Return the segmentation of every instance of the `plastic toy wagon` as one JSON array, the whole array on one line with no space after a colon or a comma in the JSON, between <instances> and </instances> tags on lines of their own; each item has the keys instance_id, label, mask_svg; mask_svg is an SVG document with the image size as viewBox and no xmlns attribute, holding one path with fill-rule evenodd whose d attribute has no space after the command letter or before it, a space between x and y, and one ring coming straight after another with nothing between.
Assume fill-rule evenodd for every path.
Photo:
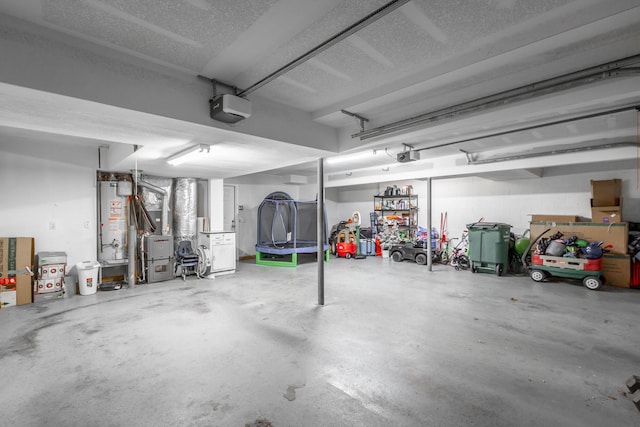
<instances>
[{"instance_id":1,"label":"plastic toy wagon","mask_svg":"<svg viewBox=\"0 0 640 427\"><path fill-rule=\"evenodd\" d=\"M604 280L602 270L602 258L594 259L589 259L565 257L561 257L545 255L533 254L531 259L530 272L531 279L537 282L541 282L546 280L550 277L557 277L581 280L584 286L591 290L598 290L603 286Z\"/></svg>"}]
</instances>

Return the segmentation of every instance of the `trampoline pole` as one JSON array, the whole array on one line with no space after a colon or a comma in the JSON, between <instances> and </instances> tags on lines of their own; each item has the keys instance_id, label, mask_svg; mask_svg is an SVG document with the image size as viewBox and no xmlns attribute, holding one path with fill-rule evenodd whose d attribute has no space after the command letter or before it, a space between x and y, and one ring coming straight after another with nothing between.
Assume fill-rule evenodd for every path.
<instances>
[{"instance_id":1,"label":"trampoline pole","mask_svg":"<svg viewBox=\"0 0 640 427\"><path fill-rule=\"evenodd\" d=\"M323 158L319 158L317 162L317 178L318 184L317 207L317 266L318 270L317 274L318 278L318 305L324 305L324 227L324 185Z\"/></svg>"}]
</instances>

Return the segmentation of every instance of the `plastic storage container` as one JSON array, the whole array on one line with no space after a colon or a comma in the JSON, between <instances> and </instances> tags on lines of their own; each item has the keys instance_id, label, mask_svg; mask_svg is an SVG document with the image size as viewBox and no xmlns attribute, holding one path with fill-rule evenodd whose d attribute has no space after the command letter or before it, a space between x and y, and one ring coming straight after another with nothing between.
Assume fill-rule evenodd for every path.
<instances>
[{"instance_id":1,"label":"plastic storage container","mask_svg":"<svg viewBox=\"0 0 640 427\"><path fill-rule=\"evenodd\" d=\"M90 295L96 293L98 285L98 274L100 266L99 262L84 261L76 264L78 275L79 289L80 295Z\"/></svg>"},{"instance_id":2,"label":"plastic storage container","mask_svg":"<svg viewBox=\"0 0 640 427\"><path fill-rule=\"evenodd\" d=\"M502 223L475 223L466 225L469 232L469 256L471 263L471 272L477 272L483 270L494 272L499 276L502 276L508 267L509 257L509 253L510 233L511 225Z\"/></svg>"}]
</instances>

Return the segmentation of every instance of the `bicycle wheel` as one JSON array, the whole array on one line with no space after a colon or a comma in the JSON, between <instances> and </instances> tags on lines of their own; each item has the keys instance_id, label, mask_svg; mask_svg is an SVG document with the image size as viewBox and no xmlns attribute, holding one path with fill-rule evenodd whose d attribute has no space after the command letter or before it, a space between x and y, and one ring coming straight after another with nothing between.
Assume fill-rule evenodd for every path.
<instances>
[{"instance_id":1,"label":"bicycle wheel","mask_svg":"<svg viewBox=\"0 0 640 427\"><path fill-rule=\"evenodd\" d=\"M469 258L465 255L460 255L457 260L458 265L460 269L466 270L470 268L470 262Z\"/></svg>"},{"instance_id":2,"label":"bicycle wheel","mask_svg":"<svg viewBox=\"0 0 640 427\"><path fill-rule=\"evenodd\" d=\"M442 251L442 252L440 255L440 262L445 265L449 264L449 255L446 251Z\"/></svg>"}]
</instances>

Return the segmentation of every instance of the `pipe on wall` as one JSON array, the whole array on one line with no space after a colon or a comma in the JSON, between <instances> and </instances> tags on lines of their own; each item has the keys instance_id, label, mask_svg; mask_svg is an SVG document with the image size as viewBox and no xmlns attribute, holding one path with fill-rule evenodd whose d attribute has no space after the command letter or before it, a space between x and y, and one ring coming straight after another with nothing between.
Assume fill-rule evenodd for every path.
<instances>
[{"instance_id":1,"label":"pipe on wall","mask_svg":"<svg viewBox=\"0 0 640 427\"><path fill-rule=\"evenodd\" d=\"M131 224L128 230L128 242L129 240L128 249L128 282L127 282L129 286L134 286L136 283L135 265L136 265L135 257L136 245L132 242L136 242L136 230L135 225Z\"/></svg>"}]
</instances>

